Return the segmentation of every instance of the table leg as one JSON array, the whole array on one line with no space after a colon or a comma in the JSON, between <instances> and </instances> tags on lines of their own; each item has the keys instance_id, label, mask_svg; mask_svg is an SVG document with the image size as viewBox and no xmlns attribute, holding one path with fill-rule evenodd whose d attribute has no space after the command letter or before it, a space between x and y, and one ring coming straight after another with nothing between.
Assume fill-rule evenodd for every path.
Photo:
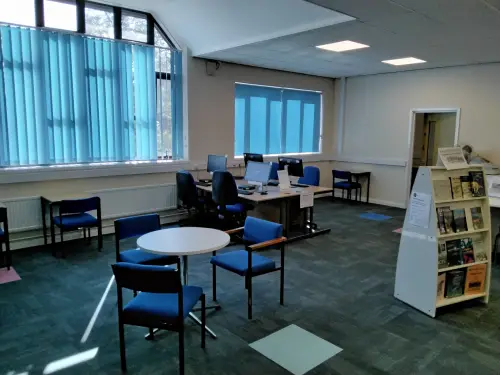
<instances>
[{"instance_id":1,"label":"table leg","mask_svg":"<svg viewBox=\"0 0 500 375\"><path fill-rule=\"evenodd\" d=\"M41 205L42 221L43 229L44 245L47 245L48 242L47 238L47 234L46 215L46 205L45 198L41 197Z\"/></svg>"},{"instance_id":2,"label":"table leg","mask_svg":"<svg viewBox=\"0 0 500 375\"><path fill-rule=\"evenodd\" d=\"M369 203L370 189L370 182L371 178L371 174L372 173L368 174L367 179L367 192L366 203Z\"/></svg>"}]
</instances>

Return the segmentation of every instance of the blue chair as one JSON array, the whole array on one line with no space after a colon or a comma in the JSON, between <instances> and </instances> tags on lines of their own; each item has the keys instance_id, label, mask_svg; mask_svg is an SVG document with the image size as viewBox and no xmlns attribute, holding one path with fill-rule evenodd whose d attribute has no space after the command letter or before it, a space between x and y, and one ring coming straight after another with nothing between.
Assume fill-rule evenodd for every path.
<instances>
[{"instance_id":1,"label":"blue chair","mask_svg":"<svg viewBox=\"0 0 500 375\"><path fill-rule=\"evenodd\" d=\"M139 249L131 249L123 251L120 250L120 241L126 239L140 236L153 231L161 229L160 218L158 214L147 214L149 215L136 216L118 219L114 221L115 235L116 262L123 262L148 265L166 265L175 264L179 257L165 255L161 255L145 252Z\"/></svg>"},{"instance_id":2,"label":"blue chair","mask_svg":"<svg viewBox=\"0 0 500 375\"><path fill-rule=\"evenodd\" d=\"M320 180L320 170L318 167L314 166L306 166L303 171L304 172L304 176L300 178L299 177L298 183L303 184L314 186L319 186Z\"/></svg>"},{"instance_id":3,"label":"blue chair","mask_svg":"<svg viewBox=\"0 0 500 375\"><path fill-rule=\"evenodd\" d=\"M54 226L57 226L60 230L60 241L62 245L64 241L63 234L65 232L77 230L83 228L85 237L86 233L84 229L88 229L88 236L90 240L90 228L97 228L98 232L98 250L101 251L103 244L102 228L101 209L100 197L92 197L90 198L71 200L62 200L59 205L59 215L51 218L51 229L52 243L55 244L55 233ZM97 218L87 212L96 211L97 213ZM64 246L62 246L62 252L63 258L65 255ZM53 255L55 255L55 249L53 246Z\"/></svg>"},{"instance_id":4,"label":"blue chair","mask_svg":"<svg viewBox=\"0 0 500 375\"><path fill-rule=\"evenodd\" d=\"M12 265L12 261L10 248L9 231L8 226L7 207L0 207L0 224L3 224L3 230L0 226L0 252L2 255L0 266L4 267L5 265L9 271ZM3 249L3 244L5 244L5 255Z\"/></svg>"},{"instance_id":5,"label":"blue chair","mask_svg":"<svg viewBox=\"0 0 500 375\"><path fill-rule=\"evenodd\" d=\"M212 199L217 205L217 209L224 222L224 226L230 225L228 223L236 222L236 225L240 225L246 217L247 206L240 202L239 202L237 186L231 173L227 171L214 171L212 179Z\"/></svg>"},{"instance_id":6,"label":"blue chair","mask_svg":"<svg viewBox=\"0 0 500 375\"><path fill-rule=\"evenodd\" d=\"M355 190L355 200L357 200L358 192L359 189L359 196L361 199L361 184L357 182L353 182L352 175L350 171L344 171L332 170L333 185L332 200L334 199L335 193L335 189L342 189L342 199L344 199L344 191L347 191L347 199L351 199L352 195L352 190ZM343 181L336 182L336 180L341 180Z\"/></svg>"},{"instance_id":7,"label":"blue chair","mask_svg":"<svg viewBox=\"0 0 500 375\"><path fill-rule=\"evenodd\" d=\"M248 319L252 319L252 279L257 276L280 270L280 304L283 305L284 301L284 250L286 238L282 237L283 225L252 217L247 217L245 221L244 227L227 231L229 235L243 234L242 238L245 244L245 249L231 251L218 255L214 251L211 259L213 278L213 300L216 301L216 267L220 267L226 270L245 278L245 283L248 293ZM281 253L281 259L279 267L272 259L254 253L258 251L269 250L277 247Z\"/></svg>"},{"instance_id":8,"label":"blue chair","mask_svg":"<svg viewBox=\"0 0 500 375\"><path fill-rule=\"evenodd\" d=\"M124 325L130 325L146 327L152 332L154 328L179 332L179 374L184 375L184 321L197 303L201 300L201 347L205 349L205 327L206 323L205 306L205 296L201 287L193 286L182 286L180 275L180 261L177 260L177 270L167 267L126 263L119 263L112 265L117 287L118 301L118 318L121 366L123 372L127 371L126 360ZM141 292L124 306L122 289L136 290Z\"/></svg>"},{"instance_id":9,"label":"blue chair","mask_svg":"<svg viewBox=\"0 0 500 375\"><path fill-rule=\"evenodd\" d=\"M275 162L272 162L271 172L270 175L270 179L273 180L278 180L278 176L279 164Z\"/></svg>"}]
</instances>

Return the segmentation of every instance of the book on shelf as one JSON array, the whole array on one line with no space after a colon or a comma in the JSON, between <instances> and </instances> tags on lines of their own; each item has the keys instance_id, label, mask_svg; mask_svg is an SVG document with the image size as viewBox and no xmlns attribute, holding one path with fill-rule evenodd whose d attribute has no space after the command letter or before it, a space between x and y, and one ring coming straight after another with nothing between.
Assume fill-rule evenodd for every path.
<instances>
[{"instance_id":1,"label":"book on shelf","mask_svg":"<svg viewBox=\"0 0 500 375\"><path fill-rule=\"evenodd\" d=\"M487 261L488 257L487 252L485 247L485 243L482 237L478 237L473 239L473 244L475 261L478 262L483 261Z\"/></svg>"},{"instance_id":2,"label":"book on shelf","mask_svg":"<svg viewBox=\"0 0 500 375\"><path fill-rule=\"evenodd\" d=\"M485 283L487 268L487 264L481 264L479 265L475 265L467 268L467 272L465 281L464 292L465 295L475 294L479 294L484 292L485 288Z\"/></svg>"},{"instance_id":3,"label":"book on shelf","mask_svg":"<svg viewBox=\"0 0 500 375\"><path fill-rule=\"evenodd\" d=\"M447 258L447 254L446 243L442 242L441 241L438 245L438 268L444 268L448 266Z\"/></svg>"},{"instance_id":4,"label":"book on shelf","mask_svg":"<svg viewBox=\"0 0 500 375\"><path fill-rule=\"evenodd\" d=\"M470 176L460 176L461 186L462 188L463 198L473 198L470 181Z\"/></svg>"},{"instance_id":5,"label":"book on shelf","mask_svg":"<svg viewBox=\"0 0 500 375\"><path fill-rule=\"evenodd\" d=\"M450 182L447 178L447 180L433 180L433 185L435 197L437 201L444 200L448 200L452 199L452 195Z\"/></svg>"},{"instance_id":6,"label":"book on shelf","mask_svg":"<svg viewBox=\"0 0 500 375\"><path fill-rule=\"evenodd\" d=\"M481 207L473 207L472 206L471 211L472 222L474 230L484 229L484 225Z\"/></svg>"},{"instance_id":7,"label":"book on shelf","mask_svg":"<svg viewBox=\"0 0 500 375\"><path fill-rule=\"evenodd\" d=\"M437 290L437 300L443 300L445 297L445 291L446 277L446 273L442 273L438 275Z\"/></svg>"},{"instance_id":8,"label":"book on shelf","mask_svg":"<svg viewBox=\"0 0 500 375\"><path fill-rule=\"evenodd\" d=\"M473 263L475 262L473 245L472 243L472 239L470 238L462 238L461 240L460 238L461 246L462 257L463 259L463 264Z\"/></svg>"},{"instance_id":9,"label":"book on shelf","mask_svg":"<svg viewBox=\"0 0 500 375\"><path fill-rule=\"evenodd\" d=\"M464 208L459 208L457 209L453 209L453 228L456 233L466 232L468 230L467 226L467 222Z\"/></svg>"},{"instance_id":10,"label":"book on shelf","mask_svg":"<svg viewBox=\"0 0 500 375\"><path fill-rule=\"evenodd\" d=\"M450 181L452 192L453 199L461 199L463 198L463 194L462 190L461 181L460 177L450 177Z\"/></svg>"},{"instance_id":11,"label":"book on shelf","mask_svg":"<svg viewBox=\"0 0 500 375\"><path fill-rule=\"evenodd\" d=\"M465 269L460 269L458 270L454 270L446 272L446 277L445 298L451 298L458 297L464 294L465 278Z\"/></svg>"},{"instance_id":12,"label":"book on shelf","mask_svg":"<svg viewBox=\"0 0 500 375\"><path fill-rule=\"evenodd\" d=\"M453 224L453 216L450 207L439 207L435 210L437 211L438 221L438 228L441 234L448 234L453 232L452 226Z\"/></svg>"},{"instance_id":13,"label":"book on shelf","mask_svg":"<svg viewBox=\"0 0 500 375\"><path fill-rule=\"evenodd\" d=\"M446 241L447 261L448 266L451 267L463 264L462 250L461 245L461 239L457 239L455 240Z\"/></svg>"},{"instance_id":14,"label":"book on shelf","mask_svg":"<svg viewBox=\"0 0 500 375\"><path fill-rule=\"evenodd\" d=\"M473 197L482 197L486 195L485 193L484 176L482 171L471 171L469 172L471 187L471 192Z\"/></svg>"}]
</instances>

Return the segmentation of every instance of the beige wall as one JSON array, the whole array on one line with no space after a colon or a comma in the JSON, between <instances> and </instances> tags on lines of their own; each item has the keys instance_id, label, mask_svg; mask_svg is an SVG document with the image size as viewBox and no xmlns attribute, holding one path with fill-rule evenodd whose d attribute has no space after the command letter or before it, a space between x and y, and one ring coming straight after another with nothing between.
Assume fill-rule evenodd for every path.
<instances>
[{"instance_id":1,"label":"beige wall","mask_svg":"<svg viewBox=\"0 0 500 375\"><path fill-rule=\"evenodd\" d=\"M445 147L453 147L454 143L456 123L456 114L452 113L437 113L435 114L430 114L428 117L429 121L435 121L433 149L432 161L432 165L436 165L438 160L438 149Z\"/></svg>"},{"instance_id":2,"label":"beige wall","mask_svg":"<svg viewBox=\"0 0 500 375\"><path fill-rule=\"evenodd\" d=\"M334 80L297 74L223 63L215 76L208 76L205 72L205 64L203 60L189 58L187 62L188 72L188 101L187 105L188 115L188 135L189 159L193 162L206 163L207 154L212 153L227 154L229 159L233 159L234 143L234 82L241 82L297 88L322 91L324 103L324 118L323 123L324 147L325 153L330 153L334 131ZM0 184L0 199L5 198L38 196L50 192L75 193L92 190L109 189L113 188L162 184L175 181L175 175L171 173L157 173L126 176L120 176L46 181L41 182L6 184ZM318 163L322 170L322 180L326 182L329 171L329 163Z\"/></svg>"},{"instance_id":3,"label":"beige wall","mask_svg":"<svg viewBox=\"0 0 500 375\"><path fill-rule=\"evenodd\" d=\"M408 161L409 149L409 121L410 109L453 108L461 108L459 143L470 143L478 153L490 159L496 164L500 164L500 149L497 145L500 138L500 107L498 103L500 83L500 64L489 64L452 68L436 69L358 77L347 79L344 132L343 139L343 156L365 159L367 164L350 164L361 169L377 168L377 186L373 191L373 199L387 204L404 205L406 200L406 176L404 167L386 166L378 165L374 168L371 163L378 159L382 165L384 160Z\"/></svg>"}]
</instances>

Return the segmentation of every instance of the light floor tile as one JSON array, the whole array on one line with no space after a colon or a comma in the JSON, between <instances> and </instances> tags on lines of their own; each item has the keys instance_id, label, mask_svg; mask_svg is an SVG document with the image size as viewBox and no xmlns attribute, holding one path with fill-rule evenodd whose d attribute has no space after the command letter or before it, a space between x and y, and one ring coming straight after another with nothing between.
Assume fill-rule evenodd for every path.
<instances>
[{"instance_id":1,"label":"light floor tile","mask_svg":"<svg viewBox=\"0 0 500 375\"><path fill-rule=\"evenodd\" d=\"M291 325L249 345L252 348L295 375L302 375L311 370L330 358L341 352L341 348L295 325Z\"/></svg>"}]
</instances>

